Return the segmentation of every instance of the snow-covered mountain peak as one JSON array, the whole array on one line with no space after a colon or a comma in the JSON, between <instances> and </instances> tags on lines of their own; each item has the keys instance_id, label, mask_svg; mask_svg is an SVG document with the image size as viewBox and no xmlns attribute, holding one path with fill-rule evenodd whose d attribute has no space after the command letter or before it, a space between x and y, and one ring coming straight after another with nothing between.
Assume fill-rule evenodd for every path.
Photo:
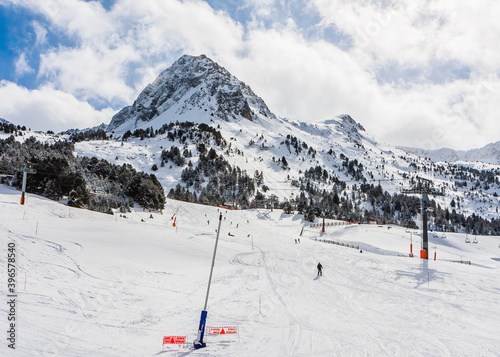
<instances>
[{"instance_id":1,"label":"snow-covered mountain peak","mask_svg":"<svg viewBox=\"0 0 500 357\"><path fill-rule=\"evenodd\" d=\"M349 142L353 142L358 146L360 146L362 142L367 140L375 145L376 140L368 135L362 125L358 123L348 114L342 114L336 117L318 122L313 126L317 129L315 135L321 135L330 139L333 139L332 135L336 137L339 136L336 140L346 140Z\"/></svg>"},{"instance_id":2,"label":"snow-covered mountain peak","mask_svg":"<svg viewBox=\"0 0 500 357\"><path fill-rule=\"evenodd\" d=\"M171 67L165 70L150 84L141 92L132 106L127 106L114 116L109 126L109 130L124 131L141 127L143 124L157 126L166 122L187 120L204 122L208 119L218 118L226 121L242 119L242 118L254 121L260 117L275 118L262 99L253 92L250 87L232 75L225 69L204 55L195 56L183 55Z\"/></svg>"},{"instance_id":3,"label":"snow-covered mountain peak","mask_svg":"<svg viewBox=\"0 0 500 357\"><path fill-rule=\"evenodd\" d=\"M359 131L365 131L364 127L360 124L355 121L350 115L346 114L342 114L332 119L327 119L321 122L317 123L321 125L331 126L335 127L339 132L348 133L359 133Z\"/></svg>"},{"instance_id":4,"label":"snow-covered mountain peak","mask_svg":"<svg viewBox=\"0 0 500 357\"><path fill-rule=\"evenodd\" d=\"M341 124L344 128L349 129L349 130L358 132L359 130L364 131L365 131L364 127L360 124L355 121L350 115L346 114L342 114L337 117L341 119Z\"/></svg>"}]
</instances>

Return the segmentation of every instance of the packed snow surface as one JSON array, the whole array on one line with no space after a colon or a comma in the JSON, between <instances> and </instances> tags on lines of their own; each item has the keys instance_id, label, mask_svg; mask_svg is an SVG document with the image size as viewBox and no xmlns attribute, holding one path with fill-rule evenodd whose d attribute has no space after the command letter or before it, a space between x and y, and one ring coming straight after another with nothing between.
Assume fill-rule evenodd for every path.
<instances>
[{"instance_id":1,"label":"packed snow surface","mask_svg":"<svg viewBox=\"0 0 500 357\"><path fill-rule=\"evenodd\" d=\"M500 349L500 316L498 312L500 289L500 237L466 237L478 243L466 243L464 234L429 235L430 258L436 251L437 261L408 257L411 242L416 257L421 243L421 233L394 226L362 225L327 226L325 234L298 215L288 215L279 210L227 211L221 208L196 205L169 200L163 214L137 210L120 217L76 209L32 195L24 206L19 205L20 192L0 185L0 260L1 274L0 291L4 302L0 304L1 356L379 356L498 356ZM207 348L191 350L203 308L220 212L222 216L218 247L208 305L208 326L238 326L239 335L205 336ZM9 243L15 243L16 264L16 349L8 348L7 250ZM162 346L163 336L188 336L189 346ZM320 261L324 268L324 277L316 277L316 266ZM328 244L314 239L340 242L345 245ZM451 261L471 261L470 265Z\"/></svg>"}]
</instances>

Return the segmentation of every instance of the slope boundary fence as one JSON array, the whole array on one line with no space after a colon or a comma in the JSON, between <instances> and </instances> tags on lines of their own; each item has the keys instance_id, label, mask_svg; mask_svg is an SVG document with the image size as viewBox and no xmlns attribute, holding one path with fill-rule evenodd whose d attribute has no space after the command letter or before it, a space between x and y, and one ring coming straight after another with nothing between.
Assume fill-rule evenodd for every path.
<instances>
[{"instance_id":1,"label":"slope boundary fence","mask_svg":"<svg viewBox=\"0 0 500 357\"><path fill-rule=\"evenodd\" d=\"M351 223L347 222L328 222L324 224L326 225L324 226L339 226L348 225ZM312 223L314 224L310 224L310 228L321 227L324 225L321 223Z\"/></svg>"},{"instance_id":2,"label":"slope boundary fence","mask_svg":"<svg viewBox=\"0 0 500 357\"><path fill-rule=\"evenodd\" d=\"M321 242L329 244L333 244L345 247L357 249L359 250L359 246L352 245L345 243L343 243L331 240L320 239L318 238L314 238L315 241Z\"/></svg>"}]
</instances>

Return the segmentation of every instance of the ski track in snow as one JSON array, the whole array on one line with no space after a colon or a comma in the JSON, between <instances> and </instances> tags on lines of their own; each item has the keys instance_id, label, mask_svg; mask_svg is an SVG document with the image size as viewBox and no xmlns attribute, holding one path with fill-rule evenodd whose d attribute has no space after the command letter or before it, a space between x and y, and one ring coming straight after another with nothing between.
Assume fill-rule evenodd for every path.
<instances>
[{"instance_id":1,"label":"ski track in snow","mask_svg":"<svg viewBox=\"0 0 500 357\"><path fill-rule=\"evenodd\" d=\"M125 219L88 211L73 209L30 195L25 208L17 204L19 192L0 185L0 229L1 239L0 266L6 267L7 242L16 242L18 335L16 351L7 348L5 341L0 346L1 356L257 356L496 356L500 350L500 326L497 312L500 289L499 262L491 258L500 258L499 237L480 237L477 245L464 243L464 235L450 233L446 239L429 238L429 247L437 246L438 262L408 258L409 238L404 229L396 227L358 226L329 227L322 233L298 216L288 216L277 210L228 211L169 200L163 215L136 211ZM160 348L163 335L188 335L189 347L195 336L204 299L220 212L224 215L208 306L208 326L239 326L240 336L206 336L207 348L197 351L184 347ZM314 237L358 245L364 251L315 241ZM471 266L438 259L471 259ZM316 266L319 260L324 267L324 276L316 278ZM6 281L3 273L0 291L6 297ZM414 250L421 243L416 233L413 237ZM7 318L2 318L0 329L7 331ZM0 314L6 317L7 305L1 304ZM300 243L294 243L303 227L304 232ZM171 218L175 212L178 225L173 228Z\"/></svg>"}]
</instances>

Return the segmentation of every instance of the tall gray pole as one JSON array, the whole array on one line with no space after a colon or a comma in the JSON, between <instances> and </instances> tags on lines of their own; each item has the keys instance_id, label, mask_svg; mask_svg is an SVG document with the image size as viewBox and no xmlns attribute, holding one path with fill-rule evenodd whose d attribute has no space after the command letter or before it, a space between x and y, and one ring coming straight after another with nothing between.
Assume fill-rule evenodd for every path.
<instances>
[{"instance_id":1,"label":"tall gray pole","mask_svg":"<svg viewBox=\"0 0 500 357\"><path fill-rule=\"evenodd\" d=\"M36 174L36 170L24 166L22 170L21 170L23 173L23 177L22 190L21 205L24 205L25 201L25 193L26 189L27 175L28 173L32 174Z\"/></svg>"},{"instance_id":2,"label":"tall gray pole","mask_svg":"<svg viewBox=\"0 0 500 357\"><path fill-rule=\"evenodd\" d=\"M216 240L213 255L212 262L209 279L206 296L204 307L204 309L201 313L201 315L198 332L197 338L194 340L193 344L195 349L206 347L206 343L203 341L205 329L206 320L207 316L207 307L209 294L210 290L211 282L215 260L218 243L220 233L220 229L222 220L222 212L219 217L219 222L217 232Z\"/></svg>"},{"instance_id":3,"label":"tall gray pole","mask_svg":"<svg viewBox=\"0 0 500 357\"><path fill-rule=\"evenodd\" d=\"M427 215L427 202L429 201L428 197L426 193L422 193L422 208L423 228L422 247L425 252L425 259L428 259L428 235L427 220L428 222Z\"/></svg>"},{"instance_id":4,"label":"tall gray pole","mask_svg":"<svg viewBox=\"0 0 500 357\"><path fill-rule=\"evenodd\" d=\"M212 277L216 254L218 243L220 233L220 229L222 220L222 212L219 217L219 221L216 239L213 255L210 273L205 302L204 309L205 311L207 308L207 306Z\"/></svg>"},{"instance_id":5,"label":"tall gray pole","mask_svg":"<svg viewBox=\"0 0 500 357\"><path fill-rule=\"evenodd\" d=\"M25 201L26 182L27 180L27 172L26 168L23 168L23 176L22 191L21 204L24 205Z\"/></svg>"}]
</instances>

